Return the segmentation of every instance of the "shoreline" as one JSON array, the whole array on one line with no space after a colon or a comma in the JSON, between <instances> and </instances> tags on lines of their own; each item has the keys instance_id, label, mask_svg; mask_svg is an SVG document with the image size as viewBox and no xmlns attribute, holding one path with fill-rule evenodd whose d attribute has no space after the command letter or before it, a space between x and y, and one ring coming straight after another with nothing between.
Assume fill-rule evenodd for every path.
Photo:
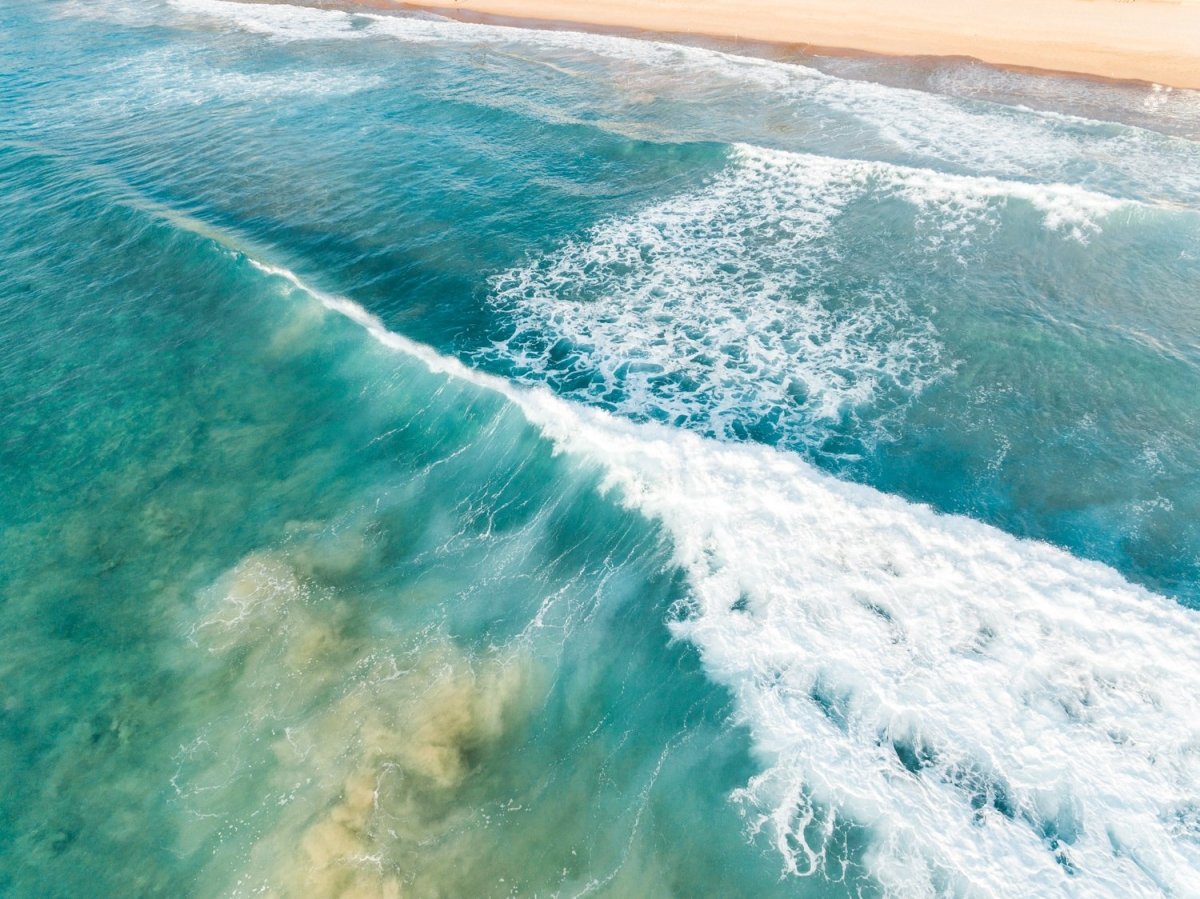
<instances>
[{"instance_id":1,"label":"shoreline","mask_svg":"<svg viewBox=\"0 0 1200 899\"><path fill-rule=\"evenodd\" d=\"M631 0L594 0L585 7L559 0L354 0L332 3L307 1L309 5L428 11L458 19L526 27L569 27L608 32L687 36L801 49L806 52L842 56L935 57L969 59L1012 70L1053 75L1068 75L1200 90L1200 0L923 0L917 9L892 0L842 0L835 6L828 0L704 0L636 3Z\"/></svg>"}]
</instances>

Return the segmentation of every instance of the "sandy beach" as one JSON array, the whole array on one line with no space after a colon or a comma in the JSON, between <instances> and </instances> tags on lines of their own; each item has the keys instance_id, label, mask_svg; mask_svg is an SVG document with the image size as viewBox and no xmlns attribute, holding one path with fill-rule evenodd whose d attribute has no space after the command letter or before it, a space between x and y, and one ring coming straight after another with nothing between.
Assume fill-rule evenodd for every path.
<instances>
[{"instance_id":1,"label":"sandy beach","mask_svg":"<svg viewBox=\"0 0 1200 899\"><path fill-rule=\"evenodd\" d=\"M926 0L916 3L885 0L595 0L585 3L566 0L428 0L419 4L374 0L361 5L415 7L479 15L803 45L807 47L895 55L963 56L1005 66L1063 72L1200 89L1200 1L1126 0Z\"/></svg>"}]
</instances>

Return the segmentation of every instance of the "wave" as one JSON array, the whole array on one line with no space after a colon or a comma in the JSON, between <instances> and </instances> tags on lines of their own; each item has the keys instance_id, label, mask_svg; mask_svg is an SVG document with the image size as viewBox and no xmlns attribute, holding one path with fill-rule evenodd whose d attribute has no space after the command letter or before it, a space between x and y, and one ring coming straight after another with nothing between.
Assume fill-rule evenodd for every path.
<instances>
[{"instance_id":1,"label":"wave","mask_svg":"<svg viewBox=\"0 0 1200 899\"><path fill-rule=\"evenodd\" d=\"M171 0L173 7L186 13L233 23L239 29L279 40L337 40L385 37L412 43L530 46L541 56L570 55L548 61L567 72L578 53L619 65L618 76L631 95L668 93L686 98L689 84L727 84L737 89L743 101L752 96L778 110L817 146L838 146L848 129L858 132L847 149L859 156L891 158L1032 181L1062 181L1127 192L1130 198L1195 207L1200 190L1200 144L1139 127L974 99L949 96L832 75L802 64L765 59L689 45L600 34L463 23L432 16L407 16L213 0ZM717 125L708 125L710 139L731 140ZM863 126L873 132L873 140L862 135ZM1169 166L1173 177L1163 179L1164 166ZM706 92L701 102L711 104L711 94Z\"/></svg>"},{"instance_id":2,"label":"wave","mask_svg":"<svg viewBox=\"0 0 1200 899\"><path fill-rule=\"evenodd\" d=\"M147 100L161 105L198 105L213 99L249 101L263 101L278 97L307 96L343 97L360 92L384 87L387 83L381 76L334 70L330 68L290 70L282 73L244 72L208 67L173 48L152 51L125 61L114 73L113 91L101 99L107 102L143 103ZM188 79L180 79L180 71L186 69L190 73Z\"/></svg>"},{"instance_id":3,"label":"wave","mask_svg":"<svg viewBox=\"0 0 1200 899\"><path fill-rule=\"evenodd\" d=\"M656 66L690 64L691 68L705 67L711 72L714 61L725 58L758 71L764 85L779 86L785 70L766 60L733 56L721 52L664 41L636 39L587 32L459 22L435 15L401 16L364 11L351 12L285 4L246 3L239 0L170 0L171 4L182 11L227 21L243 30L285 40L313 40L386 36L412 43L428 42L517 44L530 43L544 49L587 50L599 55ZM817 77L824 77L813 68L789 66Z\"/></svg>"},{"instance_id":4,"label":"wave","mask_svg":"<svg viewBox=\"0 0 1200 899\"><path fill-rule=\"evenodd\" d=\"M952 517L823 474L793 455L757 445L723 443L652 423L637 424L487 375L388 330L354 301L314 289L288 269L254 263L364 327L378 341L423 362L431 370L505 396L573 462L603 472L603 487L626 506L665 526L692 593L669 626L674 635L697 645L709 675L735 695L739 718L750 728L762 771L735 795L752 832L770 836L788 872L799 876L820 871L839 822L868 830L870 870L890 895L987 894L1186 894L1200 868L1200 736L1192 705L1200 687L1200 623L1193 612L1126 582L1113 570L961 517Z\"/></svg>"},{"instance_id":5,"label":"wave","mask_svg":"<svg viewBox=\"0 0 1200 899\"><path fill-rule=\"evenodd\" d=\"M1114 213L1133 205L1069 185L1036 185L946 174L885 163L846 160L739 145L732 150L727 168L702 188L599 223L585 234L492 279L491 303L502 316L503 337L480 355L515 375L637 418L653 418L732 438L765 431L787 444L846 456L860 454L891 435L909 403L953 368L931 323L907 304L905 283L886 274L847 284L843 257L857 252L854 244L829 239L855 204L900 203L916 221L914 239L929 252L957 255L986 244L1008 205L1025 205L1052 232L1085 244ZM890 225L857 221L867 235Z\"/></svg>"},{"instance_id":6,"label":"wave","mask_svg":"<svg viewBox=\"0 0 1200 899\"><path fill-rule=\"evenodd\" d=\"M302 39L307 40L355 36L354 15L340 10L327 10L307 6L278 3L249 3L236 0L171 0L172 5L184 12L231 22L241 30L284 40Z\"/></svg>"}]
</instances>

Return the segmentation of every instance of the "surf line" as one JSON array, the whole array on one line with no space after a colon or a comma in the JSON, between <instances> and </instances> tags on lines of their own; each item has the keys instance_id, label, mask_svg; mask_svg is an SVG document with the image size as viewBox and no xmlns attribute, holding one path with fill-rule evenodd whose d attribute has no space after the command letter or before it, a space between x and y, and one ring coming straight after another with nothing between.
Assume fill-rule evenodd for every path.
<instances>
[{"instance_id":1,"label":"surf line","mask_svg":"<svg viewBox=\"0 0 1200 899\"><path fill-rule=\"evenodd\" d=\"M292 271L246 257L256 269L284 281L430 370L504 396L562 453L599 469L601 491L667 529L692 592L686 615L666 623L673 637L696 644L710 678L734 694L738 720L748 726L763 770L731 798L743 807L750 833L764 836L778 849L787 872L799 876L823 870L841 820L863 827L872 835L867 868L889 890L956 885L966 891L1004 892L1016 873L1039 895L1067 897L1085 883L1118 893L1184 892L1200 867L1193 798L1200 790L1200 771L1190 762L1200 738L1191 703L1200 692L1200 615L1128 582L1111 568L963 517L951 516L824 474L797 457L770 447L723 442L653 423L635 423L471 368L393 331L355 301L312 288Z\"/></svg>"}]
</instances>

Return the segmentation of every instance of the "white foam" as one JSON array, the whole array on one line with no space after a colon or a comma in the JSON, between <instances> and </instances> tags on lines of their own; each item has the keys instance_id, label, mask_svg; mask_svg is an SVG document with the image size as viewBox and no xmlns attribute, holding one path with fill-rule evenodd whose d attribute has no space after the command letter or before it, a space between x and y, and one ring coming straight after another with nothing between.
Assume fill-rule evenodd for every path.
<instances>
[{"instance_id":1,"label":"white foam","mask_svg":"<svg viewBox=\"0 0 1200 899\"><path fill-rule=\"evenodd\" d=\"M587 377L586 383L572 393L636 416L659 417L712 433L730 436L746 425L768 420L791 441L818 445L846 415L855 419L862 434L873 425L882 431L895 412L942 372L937 335L882 283L863 290L849 302L829 295L816 276L831 251L820 242L844 207L866 189L862 164L803 159L747 150L708 187L599 224L584 237L495 279L493 301L516 331L497 349L531 380Z\"/></svg>"},{"instance_id":2,"label":"white foam","mask_svg":"<svg viewBox=\"0 0 1200 899\"><path fill-rule=\"evenodd\" d=\"M238 101L256 101L282 97L340 97L385 86L386 82L382 76L360 74L352 71L296 69L268 73L262 72L249 73L210 67L203 60L174 48L156 50L114 62L102 93L92 97L80 98L80 102L107 107L120 104L132 110L149 106L161 107L199 105L215 100Z\"/></svg>"},{"instance_id":3,"label":"white foam","mask_svg":"<svg viewBox=\"0 0 1200 899\"><path fill-rule=\"evenodd\" d=\"M1195 895L1200 878L1200 621L1194 613L1124 581L1116 572L1051 547L827 477L794 456L754 445L721 443L653 424L636 424L477 372L391 332L356 303L308 288L292 272L256 263L363 326L380 342L419 359L431 369L505 395L574 461L599 468L621 502L666 526L693 591L693 604L671 629L700 648L708 674L734 692L740 718L749 726L764 770L738 793L752 831L770 836L789 870L799 875L818 869L836 818L868 829L868 868L892 895Z\"/></svg>"},{"instance_id":4,"label":"white foam","mask_svg":"<svg viewBox=\"0 0 1200 899\"><path fill-rule=\"evenodd\" d=\"M354 27L354 15L343 11L322 9L305 6L285 4L250 2L239 0L170 0L172 6L186 13L233 24L237 29L282 40L346 39L362 35Z\"/></svg>"},{"instance_id":5,"label":"white foam","mask_svg":"<svg viewBox=\"0 0 1200 899\"><path fill-rule=\"evenodd\" d=\"M1007 204L1030 203L1050 229L1080 241L1096 233L1121 201L1065 185L1037 185L952 175L882 163L843 160L743 146L735 148L727 168L702 188L599 223L588 233L493 279L492 301L512 333L486 354L514 363L516 374L631 415L677 422L706 433L733 436L764 422L790 444L817 447L849 422L864 445L887 438L909 402L950 369L931 323L913 312L887 274L852 288L827 276L839 263L836 246L826 239L853 201L894 199L917 207L919 235L934 250L960 251L986 239ZM835 453L858 452L857 447L838 440Z\"/></svg>"},{"instance_id":6,"label":"white foam","mask_svg":"<svg viewBox=\"0 0 1200 899\"><path fill-rule=\"evenodd\" d=\"M1161 889L1186 895L1200 867L1194 800L1200 781L1200 739L1195 703L1200 681L1200 628L1193 614L1126 584L1113 571L964 519L950 517L823 476L793 458L747 445L722 445L657 429L622 426L597 417L591 429L547 411L548 431L567 451L596 459L631 506L665 522L695 591L695 607L673 630L700 647L709 674L733 690L766 768L739 796L754 827L770 835L793 873L814 870L827 850L829 810L870 829L869 868L894 895L1154 895Z\"/></svg>"},{"instance_id":7,"label":"white foam","mask_svg":"<svg viewBox=\"0 0 1200 899\"><path fill-rule=\"evenodd\" d=\"M1041 184L1002 179L989 176L966 176L882 163L866 164L882 180L915 205L936 208L958 231L964 218L963 213L976 213L995 201L1004 204L1011 200L1026 201L1039 212L1047 229L1060 232L1082 243L1101 231L1104 219L1118 210L1139 205L1074 185L1062 183Z\"/></svg>"}]
</instances>

